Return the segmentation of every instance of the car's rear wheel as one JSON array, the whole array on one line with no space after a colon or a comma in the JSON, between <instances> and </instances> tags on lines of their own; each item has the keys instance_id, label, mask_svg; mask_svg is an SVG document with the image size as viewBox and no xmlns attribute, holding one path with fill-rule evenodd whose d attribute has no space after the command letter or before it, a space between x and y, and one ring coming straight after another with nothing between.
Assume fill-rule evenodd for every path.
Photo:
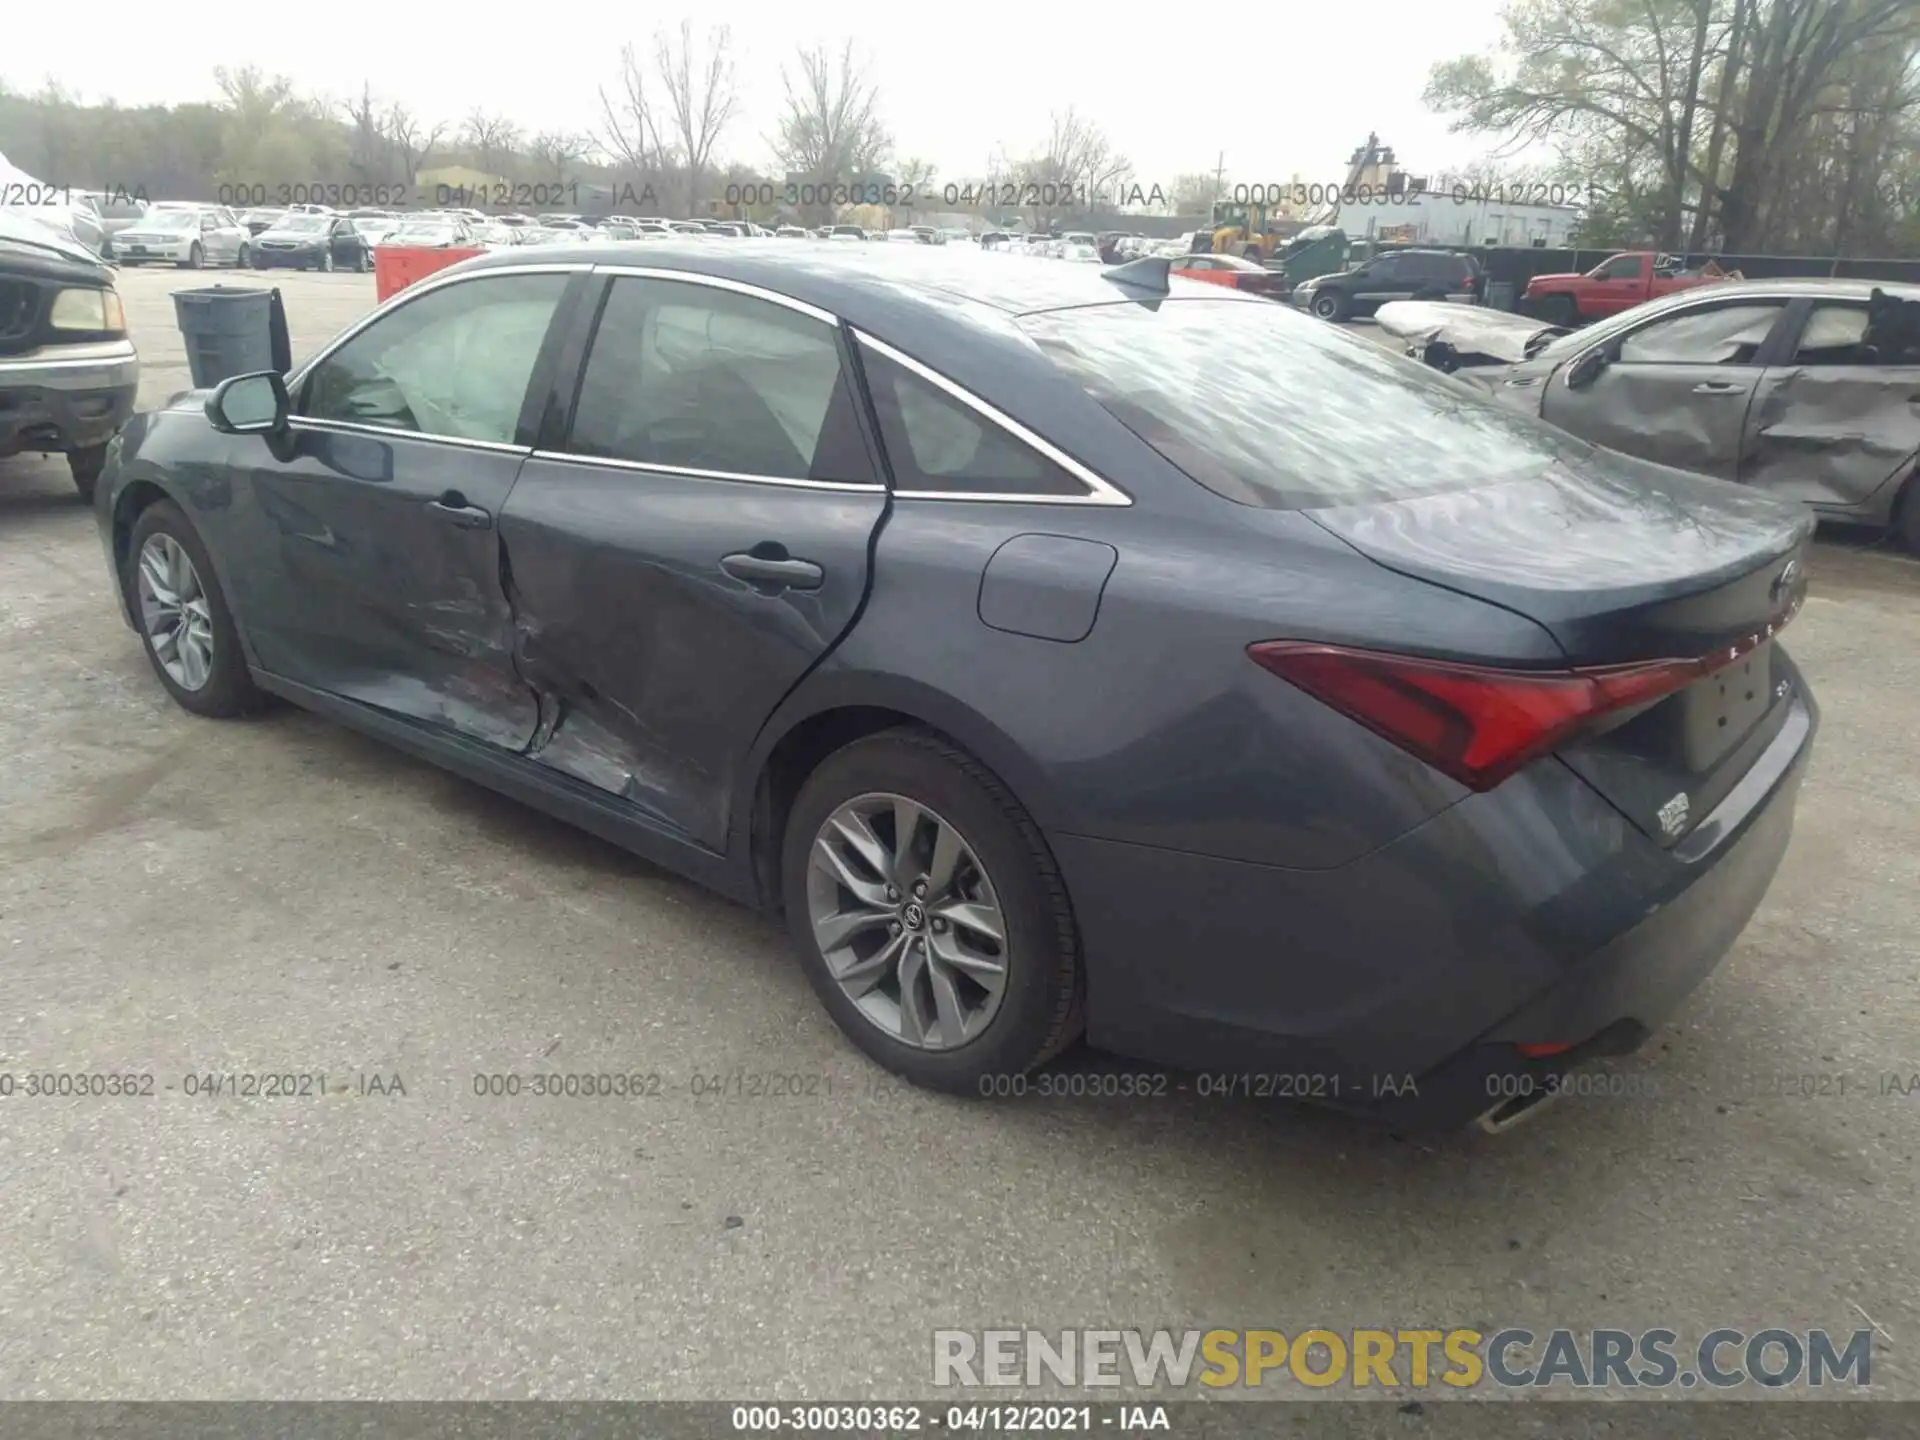
<instances>
[{"instance_id":1,"label":"car's rear wheel","mask_svg":"<svg viewBox=\"0 0 1920 1440\"><path fill-rule=\"evenodd\" d=\"M1337 321L1345 318L1346 310L1346 297L1338 292L1328 292L1322 291L1314 296L1310 309L1315 316L1324 320Z\"/></svg>"},{"instance_id":2,"label":"car's rear wheel","mask_svg":"<svg viewBox=\"0 0 1920 1440\"><path fill-rule=\"evenodd\" d=\"M1580 314L1577 300L1572 295L1558 294L1547 296L1542 302L1540 312L1541 318L1549 323L1569 329L1576 328L1580 322Z\"/></svg>"},{"instance_id":3,"label":"car's rear wheel","mask_svg":"<svg viewBox=\"0 0 1920 1440\"><path fill-rule=\"evenodd\" d=\"M367 273L371 268L371 258L370 253L366 247L362 246L356 253L354 269L356 273Z\"/></svg>"},{"instance_id":4,"label":"car's rear wheel","mask_svg":"<svg viewBox=\"0 0 1920 1440\"><path fill-rule=\"evenodd\" d=\"M242 244L237 253L235 263L235 269L250 269L252 265L252 258L249 246Z\"/></svg>"},{"instance_id":5,"label":"car's rear wheel","mask_svg":"<svg viewBox=\"0 0 1920 1440\"><path fill-rule=\"evenodd\" d=\"M252 683L230 611L203 543L181 509L163 500L144 511L133 529L124 583L127 587L144 646L163 686L181 707L203 716L232 717L256 708L262 697Z\"/></svg>"},{"instance_id":6,"label":"car's rear wheel","mask_svg":"<svg viewBox=\"0 0 1920 1440\"><path fill-rule=\"evenodd\" d=\"M67 459L72 480L82 500L91 504L99 477L103 470L107 447L105 443L68 452Z\"/></svg>"},{"instance_id":7,"label":"car's rear wheel","mask_svg":"<svg viewBox=\"0 0 1920 1440\"><path fill-rule=\"evenodd\" d=\"M1920 556L1920 467L1907 481L1897 503L1893 527L1893 535L1908 553Z\"/></svg>"},{"instance_id":8,"label":"car's rear wheel","mask_svg":"<svg viewBox=\"0 0 1920 1440\"><path fill-rule=\"evenodd\" d=\"M331 273L334 269L334 259L330 249L323 249L317 262L317 269L324 273Z\"/></svg>"},{"instance_id":9,"label":"car's rear wheel","mask_svg":"<svg viewBox=\"0 0 1920 1440\"><path fill-rule=\"evenodd\" d=\"M1039 830L1004 784L973 757L930 732L902 728L862 739L829 756L806 782L792 807L782 849L783 894L792 938L821 1001L849 1038L878 1063L919 1085L960 1094L983 1094L995 1077L1022 1074L1058 1054L1078 1033L1082 1009L1077 933L1058 870Z\"/></svg>"}]
</instances>

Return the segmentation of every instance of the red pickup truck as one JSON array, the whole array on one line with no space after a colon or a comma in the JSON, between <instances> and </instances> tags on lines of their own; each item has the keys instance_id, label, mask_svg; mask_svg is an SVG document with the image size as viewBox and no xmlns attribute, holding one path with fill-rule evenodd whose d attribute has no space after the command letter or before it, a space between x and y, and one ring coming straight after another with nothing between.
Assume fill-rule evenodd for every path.
<instances>
[{"instance_id":1,"label":"red pickup truck","mask_svg":"<svg viewBox=\"0 0 1920 1440\"><path fill-rule=\"evenodd\" d=\"M1717 273L1681 273L1679 259L1648 252L1626 252L1612 256L1585 274L1550 274L1533 276L1521 297L1520 308L1531 316L1569 327L1597 320L1670 293L1727 278Z\"/></svg>"}]
</instances>

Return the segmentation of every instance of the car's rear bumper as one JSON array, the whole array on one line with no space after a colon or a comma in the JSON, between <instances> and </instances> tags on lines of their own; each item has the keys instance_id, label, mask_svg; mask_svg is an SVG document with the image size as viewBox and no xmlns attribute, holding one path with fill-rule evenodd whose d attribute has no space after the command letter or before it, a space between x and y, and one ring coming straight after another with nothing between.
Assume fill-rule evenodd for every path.
<instances>
[{"instance_id":1,"label":"car's rear bumper","mask_svg":"<svg viewBox=\"0 0 1920 1440\"><path fill-rule=\"evenodd\" d=\"M1789 722L1733 794L1672 851L1656 846L1563 764L1539 763L1491 793L1471 797L1373 854L1335 870L1289 870L1076 836L1053 837L1082 933L1088 969L1088 1040L1098 1047L1206 1076L1209 1091L1316 1099L1420 1128L1464 1126L1515 1097L1546 1091L1558 1074L1594 1054L1634 1049L1715 967L1759 905L1789 841L1795 800L1819 717L1797 679ZM1573 1046L1549 1058L1527 1059L1516 1044Z\"/></svg>"},{"instance_id":2,"label":"car's rear bumper","mask_svg":"<svg viewBox=\"0 0 1920 1440\"><path fill-rule=\"evenodd\" d=\"M0 456L35 450L66 453L105 443L132 414L139 381L139 360L130 340L45 347L24 356L0 357Z\"/></svg>"},{"instance_id":3,"label":"car's rear bumper","mask_svg":"<svg viewBox=\"0 0 1920 1440\"><path fill-rule=\"evenodd\" d=\"M254 269L283 268L309 268L319 265L322 260L322 252L316 250L302 251L273 251L264 249L256 245L248 253Z\"/></svg>"}]
</instances>

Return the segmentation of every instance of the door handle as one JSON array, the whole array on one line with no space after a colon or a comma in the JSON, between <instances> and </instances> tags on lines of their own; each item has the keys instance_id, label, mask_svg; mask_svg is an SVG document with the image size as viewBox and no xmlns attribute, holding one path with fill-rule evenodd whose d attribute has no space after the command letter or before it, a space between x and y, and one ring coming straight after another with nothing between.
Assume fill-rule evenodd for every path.
<instances>
[{"instance_id":1,"label":"door handle","mask_svg":"<svg viewBox=\"0 0 1920 1440\"><path fill-rule=\"evenodd\" d=\"M491 513L479 507L471 505L459 491L449 490L436 499L427 503L427 508L435 512L457 527L465 529L490 529L494 520Z\"/></svg>"},{"instance_id":2,"label":"door handle","mask_svg":"<svg viewBox=\"0 0 1920 1440\"><path fill-rule=\"evenodd\" d=\"M1727 382L1702 382L1693 387L1693 393L1699 395L1729 395L1746 393L1746 387Z\"/></svg>"},{"instance_id":3,"label":"door handle","mask_svg":"<svg viewBox=\"0 0 1920 1440\"><path fill-rule=\"evenodd\" d=\"M806 560L742 553L736 553L723 558L719 563L723 571L734 578L759 586L812 590L820 587L824 579L822 566Z\"/></svg>"}]
</instances>

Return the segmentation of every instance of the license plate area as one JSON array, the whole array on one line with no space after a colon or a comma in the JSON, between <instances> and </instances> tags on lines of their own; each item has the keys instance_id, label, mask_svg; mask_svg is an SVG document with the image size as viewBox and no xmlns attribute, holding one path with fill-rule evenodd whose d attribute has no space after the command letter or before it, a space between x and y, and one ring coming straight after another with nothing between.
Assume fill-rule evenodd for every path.
<instances>
[{"instance_id":1,"label":"license plate area","mask_svg":"<svg viewBox=\"0 0 1920 1440\"><path fill-rule=\"evenodd\" d=\"M1772 647L1769 641L1731 664L1692 684L1680 695L1682 743L1686 768L1697 774L1712 767L1760 722L1772 705Z\"/></svg>"}]
</instances>

